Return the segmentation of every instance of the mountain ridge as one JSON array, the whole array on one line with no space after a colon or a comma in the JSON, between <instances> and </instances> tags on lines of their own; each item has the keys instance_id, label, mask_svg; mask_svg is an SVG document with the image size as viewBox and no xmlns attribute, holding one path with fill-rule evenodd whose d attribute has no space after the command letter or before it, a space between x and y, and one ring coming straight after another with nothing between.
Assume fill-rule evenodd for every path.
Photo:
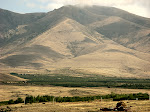
<instances>
[{"instance_id":1,"label":"mountain ridge","mask_svg":"<svg viewBox=\"0 0 150 112\"><path fill-rule=\"evenodd\" d=\"M2 39L1 43L3 43L0 49L0 64L2 67L2 69L8 68L15 68L19 70L24 69L37 70L43 70L52 68L59 69L68 67L74 69L80 69L95 73L102 74L110 76L129 77L149 77L150 60L149 47L150 30L149 25L149 19L130 14L124 11L122 15L122 10L114 8L108 8L109 11L105 11L106 7L102 7L96 6L91 7L79 8L75 6L65 6L55 10L44 14L44 15L41 14L40 18L30 23L21 25L15 26L16 28L7 30L11 32L5 42ZM110 9L114 9L111 11L114 13L121 11L120 13L112 15ZM128 18L125 17L124 13L132 17ZM140 19L141 23L136 23ZM137 17L137 20L132 19Z\"/></svg>"}]
</instances>

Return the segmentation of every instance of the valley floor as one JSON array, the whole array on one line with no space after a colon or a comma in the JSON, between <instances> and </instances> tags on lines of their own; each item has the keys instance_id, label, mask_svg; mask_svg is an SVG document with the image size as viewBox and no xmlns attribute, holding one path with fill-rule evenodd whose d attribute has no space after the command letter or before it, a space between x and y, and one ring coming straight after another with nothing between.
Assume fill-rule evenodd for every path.
<instances>
[{"instance_id":1,"label":"valley floor","mask_svg":"<svg viewBox=\"0 0 150 112\"><path fill-rule=\"evenodd\" d=\"M50 102L42 103L26 104L28 105L21 104L9 105L9 107L5 106L1 106L0 108L9 108L14 112L99 112L100 108L114 108L116 106L117 102L118 101L103 101L101 102L97 100L98 101L88 102L83 102L67 103L52 103ZM127 108L128 107L132 106L130 110L132 110L129 112L150 112L150 101L123 101L127 104Z\"/></svg>"},{"instance_id":2,"label":"valley floor","mask_svg":"<svg viewBox=\"0 0 150 112\"><path fill-rule=\"evenodd\" d=\"M150 95L150 90L148 89L129 89L115 88L97 87L69 87L51 86L24 86L6 85L0 85L0 101L6 101L12 99L17 99L19 97L24 98L28 95L36 96L41 95L58 96L62 96L60 97L67 96L85 96L104 95L112 93L112 92L118 94L122 94L139 93L149 93Z\"/></svg>"},{"instance_id":3,"label":"valley floor","mask_svg":"<svg viewBox=\"0 0 150 112\"><path fill-rule=\"evenodd\" d=\"M138 92L145 93L150 93L150 91L148 88L147 90L143 89L126 89L114 88L94 87L87 87L83 88L79 87L70 87L42 86L24 86L6 85L0 85L0 101L6 101L12 99L16 99L19 97L24 98L28 95L32 95L35 96L39 95L43 95L62 96L60 97L67 96L83 96L98 95L103 94L101 95L109 94L113 92L119 94L124 93L128 94L129 93L140 93ZM9 107L13 112L99 112L100 108L113 108L116 106L117 102L117 101L106 100L102 100L102 102L99 100L94 100L96 101L86 102L77 102L61 103L57 103L47 102L43 104L43 103L23 104L14 104L10 105L0 106L0 109L5 108L5 109ZM137 101L136 100L132 101L131 100L129 101L125 101L128 107L132 106L131 109L132 111L130 112L150 112L150 102L149 100Z\"/></svg>"}]
</instances>

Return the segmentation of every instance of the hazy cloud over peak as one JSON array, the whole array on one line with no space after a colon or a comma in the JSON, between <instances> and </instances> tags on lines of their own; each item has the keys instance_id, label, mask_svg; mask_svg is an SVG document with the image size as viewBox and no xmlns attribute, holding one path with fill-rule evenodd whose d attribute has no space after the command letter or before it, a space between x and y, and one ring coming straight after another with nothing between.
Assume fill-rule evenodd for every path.
<instances>
[{"instance_id":1,"label":"hazy cloud over peak","mask_svg":"<svg viewBox=\"0 0 150 112\"><path fill-rule=\"evenodd\" d=\"M86 6L86 5L90 6L95 5L108 6L120 8L129 12L139 15L147 17L150 17L150 12L149 14L150 6L150 0L37 0L40 2L44 3L48 3L46 7L43 7L48 10L48 9L50 10L61 7L61 6L66 5L77 5L77 4L81 6Z\"/></svg>"},{"instance_id":2,"label":"hazy cloud over peak","mask_svg":"<svg viewBox=\"0 0 150 112\"><path fill-rule=\"evenodd\" d=\"M107 6L116 7L127 11L141 16L148 17L150 18L150 12L149 14L150 8L150 0L12 0L14 1L6 0L1 0L0 4L0 8L11 9L13 9L13 11L21 12L24 11L24 13L27 12L36 12L51 11L51 10L59 8L65 5L77 5L77 4L81 6L89 6L96 5ZM13 4L15 5L12 5Z\"/></svg>"}]
</instances>

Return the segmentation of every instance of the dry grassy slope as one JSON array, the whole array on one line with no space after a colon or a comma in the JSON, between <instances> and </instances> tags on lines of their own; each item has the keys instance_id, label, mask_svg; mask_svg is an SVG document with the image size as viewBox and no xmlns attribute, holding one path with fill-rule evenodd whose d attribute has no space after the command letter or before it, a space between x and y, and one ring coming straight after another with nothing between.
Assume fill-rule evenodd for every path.
<instances>
[{"instance_id":1,"label":"dry grassy slope","mask_svg":"<svg viewBox=\"0 0 150 112\"><path fill-rule=\"evenodd\" d=\"M139 52L122 46L113 41L106 38L94 31L90 30L84 26L75 21L65 17L62 21L55 26L32 40L24 46L18 50L2 58L1 59L1 63L2 62L9 66L16 67L28 68L32 69L39 68L58 68L71 67L74 69L81 69L86 70L92 72L99 73L103 75L115 76L130 77L149 77L150 60L150 54L146 53Z\"/></svg>"},{"instance_id":2,"label":"dry grassy slope","mask_svg":"<svg viewBox=\"0 0 150 112\"><path fill-rule=\"evenodd\" d=\"M137 24L145 27L149 27L150 23L150 22L149 18L145 18L138 16L135 15L119 9L111 7L102 7L97 6L80 8L76 6L64 6L59 9L49 12L45 14L24 14L26 15L16 14L8 11L0 12L2 15L2 21L0 22L4 23L5 22L11 24L14 29L19 24L28 24L26 27L26 32L22 33L24 34L16 35L12 36L12 39L8 39L7 41L4 41L4 45L7 51L4 53L9 53L16 49L14 45L20 46L25 43L29 40L35 37L43 32L47 30L59 22L64 17L68 17L73 19L81 24L86 25L94 22L96 26L101 24L102 25L106 25L98 32L103 33L107 36L115 36L112 38L118 38L118 33L116 32L127 33L125 34L131 33L127 31L134 31L134 30L139 27L136 26ZM131 48L135 48L141 51L142 48L146 49L145 52L148 52L148 47L149 43L147 43L148 38L147 38L147 34L146 37L142 37L147 39L141 40L142 45L140 44L133 46L135 45L126 45L126 41L125 42L120 43L124 45ZM7 20L7 16L11 16L9 17L12 18L10 23L10 20ZM124 21L120 23L120 19L117 18L122 18ZM121 42L119 41L124 39L119 39L120 40L112 39L118 42ZM111 18L112 17L113 21L118 21L118 22L112 23ZM13 14L16 18L11 17ZM140 47L144 44L146 46L142 47ZM0 27L3 26L3 25L0 25ZM121 32L120 29L121 29L123 30ZM115 30L119 30L119 31L115 31ZM135 43L132 41L131 39L132 43ZM12 51L9 50L12 49ZM16 23L18 24L14 24L15 23ZM30 24L27 23L32 23ZM6 28L1 28L4 29ZM136 41L137 43L137 38Z\"/></svg>"},{"instance_id":3,"label":"dry grassy slope","mask_svg":"<svg viewBox=\"0 0 150 112\"><path fill-rule=\"evenodd\" d=\"M55 26L51 29L47 31L31 41L29 44L31 45L29 46L40 45L49 47L55 51L60 53L64 55L72 55L77 56L79 52L79 50L81 54L82 50L90 48L94 48L97 46L101 45L103 42L101 37L100 37L101 35L93 31L88 29L82 25L75 21L68 18L65 18L64 21L61 22Z\"/></svg>"},{"instance_id":4,"label":"dry grassy slope","mask_svg":"<svg viewBox=\"0 0 150 112\"><path fill-rule=\"evenodd\" d=\"M144 52L150 53L150 48L149 50L150 46L150 29L142 29L137 32L132 32L126 35L122 36L119 38L113 38L113 40L127 47L135 49L139 51Z\"/></svg>"},{"instance_id":5,"label":"dry grassy slope","mask_svg":"<svg viewBox=\"0 0 150 112\"><path fill-rule=\"evenodd\" d=\"M37 38L32 41L31 44L32 46L38 44L39 44L51 47L54 50L64 55L66 55L70 56L75 55L67 48L68 44L72 43L75 41L77 44L78 49L77 47L76 49L75 45L73 46L76 51L75 54L76 52L75 58L60 60L61 61L51 64L51 66L47 65L47 67L54 67L61 68L65 67L80 68L92 71L92 72L96 72L109 75L120 76L131 76L135 77L136 76L140 77L141 75L145 77L149 74L150 60L150 54L140 52L126 48L108 39L108 40L103 38L95 32L92 33L93 38L92 36L86 33L89 32L85 27L74 21L70 19L67 19L60 23L52 29L46 32ZM89 35L87 36L89 36L88 38L93 40L93 41L97 42L97 44L91 43L86 43L84 48L84 42L81 47L79 42L79 41L83 41L85 36ZM80 50L79 46L80 47L84 50ZM95 48L99 48L97 49L94 51ZM77 50L79 50L80 51L78 53ZM82 53L87 52L84 54ZM79 55L82 54L82 56ZM91 51L92 48L92 53Z\"/></svg>"},{"instance_id":6,"label":"dry grassy slope","mask_svg":"<svg viewBox=\"0 0 150 112\"><path fill-rule=\"evenodd\" d=\"M137 24L150 28L150 18L146 18L130 13L123 10L112 7L100 6L94 6L92 7L85 7L85 9L92 13L97 15L101 15L109 17L113 16L122 18L123 19L131 22Z\"/></svg>"},{"instance_id":7,"label":"dry grassy slope","mask_svg":"<svg viewBox=\"0 0 150 112\"><path fill-rule=\"evenodd\" d=\"M119 17L112 16L100 21L99 21L92 23L88 25L87 26L96 30L100 33L113 40L116 42L129 48L132 48L138 50L142 52L146 52L149 53L150 51L150 42L149 44L150 37L150 28L140 25L136 23L131 22L127 20L123 19Z\"/></svg>"},{"instance_id":8,"label":"dry grassy slope","mask_svg":"<svg viewBox=\"0 0 150 112\"><path fill-rule=\"evenodd\" d=\"M105 45L107 46L103 49L90 54L80 56L73 59L67 60L62 60L55 65L56 66L61 68L62 67L67 67L78 68L93 72L98 73L105 75L111 76L128 77L149 77L149 73L150 73L149 69L150 67L150 63L149 61L144 59L145 56L148 60L150 57L150 55L145 53L145 54L140 53L142 52L136 52L133 50L129 50L121 46L111 44L113 45ZM145 55L144 58L143 55Z\"/></svg>"},{"instance_id":9,"label":"dry grassy slope","mask_svg":"<svg viewBox=\"0 0 150 112\"><path fill-rule=\"evenodd\" d=\"M9 75L11 74L6 74L0 73L0 82L3 81L24 81L26 80L15 76Z\"/></svg>"},{"instance_id":10,"label":"dry grassy slope","mask_svg":"<svg viewBox=\"0 0 150 112\"><path fill-rule=\"evenodd\" d=\"M70 58L96 51L101 45L103 42L101 37L100 39L100 34L97 33L93 31L89 30L82 25L70 19L66 18L61 22L56 25L56 26L42 34L28 43L24 46L16 50L13 51L16 51L12 53L1 58L1 62L13 67L22 66L27 66L42 67L40 66L51 64L56 62L54 61L57 61L63 58Z\"/></svg>"},{"instance_id":11,"label":"dry grassy slope","mask_svg":"<svg viewBox=\"0 0 150 112\"><path fill-rule=\"evenodd\" d=\"M74 21L70 19L65 19L64 21L60 23L52 29L43 34L31 42L31 45L41 44L44 45L49 46L54 50L62 54L70 56L74 55L76 57L74 58L68 59L59 60L61 61L51 64L51 66L47 65L47 67L54 67L61 68L65 67L80 68L92 71L92 72L96 72L104 74L112 75L117 76L131 76L135 77L136 76L141 77L141 73L145 78L149 73L150 62L150 54L140 52L126 48L108 39L103 38L95 32L92 32L92 37L88 34L89 30L85 29L85 27ZM79 42L84 41L85 33L87 37L88 35L89 37L88 38L96 42L98 44L90 43L85 43L85 47L83 42L82 45L81 47ZM68 44L75 42L76 42L77 46L73 45L74 51L75 52L70 52L70 49L68 49ZM99 48L97 49L94 52L94 48ZM91 51L92 48L92 53Z\"/></svg>"},{"instance_id":12,"label":"dry grassy slope","mask_svg":"<svg viewBox=\"0 0 150 112\"><path fill-rule=\"evenodd\" d=\"M0 48L6 45L7 46L6 44L10 42L10 43L14 42L10 40L14 40L20 36L20 37L24 37L20 34L24 34L25 33L24 31L19 34L18 33L20 32L20 28L16 28L21 25L26 25L31 24L36 21L42 18L47 14L45 13L35 13L21 14L9 11L2 9L0 9Z\"/></svg>"},{"instance_id":13,"label":"dry grassy slope","mask_svg":"<svg viewBox=\"0 0 150 112\"><path fill-rule=\"evenodd\" d=\"M3 53L9 54L15 50L16 49L20 47L24 44L28 42L30 40L34 38L38 35L46 31L54 26L62 20L62 18L67 17L72 18L72 19L77 21L82 24L85 24L93 22L98 20L102 20L106 17L102 15L99 15L93 14L88 11L84 10L84 8L82 8L71 6L65 6L55 10L54 10L45 14L42 14L42 13L36 16L36 14L31 14L32 18L30 18L30 14L23 14L22 16L20 15L19 14L17 15L21 17L20 18L25 16L27 18L26 21L33 21L29 24L22 19L21 19L24 23L26 26L27 24L26 28L25 26L26 32L23 33L18 35L13 33L13 36L11 33L11 37L11 38L4 39L0 40L3 44L0 44L1 46L0 47L3 47L2 49L6 50L5 51L5 53L3 50ZM12 27L14 27L14 29L9 29L6 30L5 34L9 37L10 37L10 35L8 35L8 31L10 30L14 30L17 27L17 25ZM3 16L6 22L9 22L5 16ZM20 19L13 19L11 20L16 20L16 21L20 22ZM10 17L11 18L11 15L7 15ZM11 26L12 25L13 25L13 21L12 22ZM21 23L18 25L22 24L23 24L23 23ZM0 26L1 28L1 23ZM17 46L14 46L15 45ZM0 49L1 51L1 48Z\"/></svg>"},{"instance_id":14,"label":"dry grassy slope","mask_svg":"<svg viewBox=\"0 0 150 112\"><path fill-rule=\"evenodd\" d=\"M101 21L97 21L87 25L89 27L96 29L98 27L102 27L106 25L107 25L120 21L122 19L120 17L110 16L112 17L107 17L107 18Z\"/></svg>"}]
</instances>

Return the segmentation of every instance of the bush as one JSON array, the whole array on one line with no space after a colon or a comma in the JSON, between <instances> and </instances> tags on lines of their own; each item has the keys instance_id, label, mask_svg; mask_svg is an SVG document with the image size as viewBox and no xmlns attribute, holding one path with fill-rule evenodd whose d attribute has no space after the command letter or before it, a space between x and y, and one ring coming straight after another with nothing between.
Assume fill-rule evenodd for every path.
<instances>
[{"instance_id":1,"label":"bush","mask_svg":"<svg viewBox=\"0 0 150 112\"><path fill-rule=\"evenodd\" d=\"M14 100L12 99L8 101L8 104L14 104Z\"/></svg>"},{"instance_id":2,"label":"bush","mask_svg":"<svg viewBox=\"0 0 150 112\"><path fill-rule=\"evenodd\" d=\"M27 96L25 99L25 104L30 103L35 103L36 99L35 101L35 97L31 96Z\"/></svg>"},{"instance_id":3,"label":"bush","mask_svg":"<svg viewBox=\"0 0 150 112\"><path fill-rule=\"evenodd\" d=\"M18 73L9 73L12 75L18 75Z\"/></svg>"},{"instance_id":4,"label":"bush","mask_svg":"<svg viewBox=\"0 0 150 112\"><path fill-rule=\"evenodd\" d=\"M22 103L24 102L22 98L18 98L15 102L15 104Z\"/></svg>"}]
</instances>

